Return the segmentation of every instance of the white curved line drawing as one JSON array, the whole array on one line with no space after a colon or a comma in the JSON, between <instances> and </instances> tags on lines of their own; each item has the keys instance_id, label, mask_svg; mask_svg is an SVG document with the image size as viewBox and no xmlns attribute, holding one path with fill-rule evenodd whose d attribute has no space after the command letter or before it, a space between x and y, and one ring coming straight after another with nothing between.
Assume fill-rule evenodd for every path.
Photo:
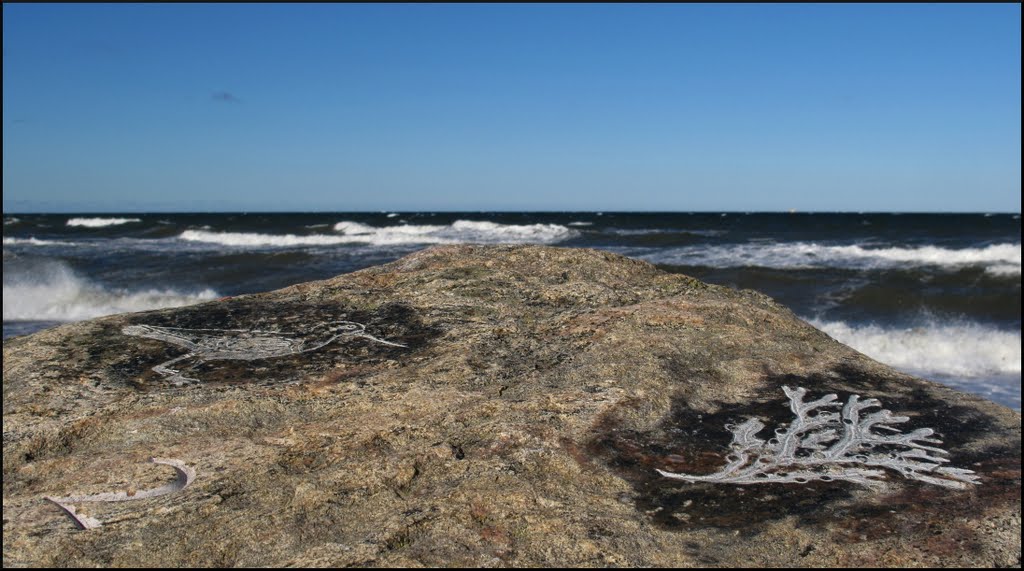
<instances>
[{"instance_id":1,"label":"white curved line drawing","mask_svg":"<svg viewBox=\"0 0 1024 571\"><path fill-rule=\"evenodd\" d=\"M364 324L348 321L340 321L328 325L320 336L314 336L268 331L237 329L193 329L144 325L133 325L124 327L121 333L164 341L188 349L187 353L152 367L154 371L170 380L174 386L183 386L198 383L198 379L185 376L177 369L169 367L173 364L191 359L201 362L217 360L250 360L279 357L317 350L342 337L359 337L390 346L407 347L403 344L384 340L366 333Z\"/></svg>"},{"instance_id":2,"label":"white curved line drawing","mask_svg":"<svg viewBox=\"0 0 1024 571\"><path fill-rule=\"evenodd\" d=\"M147 490L132 492L109 492L90 495L75 495L63 497L46 496L45 499L57 505L82 529L93 529L102 526L101 521L86 515L77 513L73 503L105 502L119 502L151 498L169 494L183 490L193 482L196 476L195 470L180 460L171 458L159 458L155 457L150 459L151 463L168 465L175 469L176 478L173 482Z\"/></svg>"},{"instance_id":3,"label":"white curved line drawing","mask_svg":"<svg viewBox=\"0 0 1024 571\"><path fill-rule=\"evenodd\" d=\"M948 452L934 445L942 443L931 428L921 428L905 434L891 426L909 421L909 417L893 415L891 411L884 409L861 416L863 410L882 406L878 400L871 398L862 400L858 394L851 395L840 413L825 409L840 406L837 395L831 394L810 402L802 402L807 390L801 387L793 390L784 385L783 390L796 417L789 427L776 429L774 438L764 441L754 435L766 426L758 419L751 418L739 425L725 425L734 434L726 464L717 474L692 475L656 470L663 476L688 482L702 482L744 484L773 483L807 483L813 480L827 481L843 480L878 489L885 487L886 468L907 478L953 489L964 489L980 482L972 470L944 466ZM892 434L879 434L871 429L888 431Z\"/></svg>"}]
</instances>

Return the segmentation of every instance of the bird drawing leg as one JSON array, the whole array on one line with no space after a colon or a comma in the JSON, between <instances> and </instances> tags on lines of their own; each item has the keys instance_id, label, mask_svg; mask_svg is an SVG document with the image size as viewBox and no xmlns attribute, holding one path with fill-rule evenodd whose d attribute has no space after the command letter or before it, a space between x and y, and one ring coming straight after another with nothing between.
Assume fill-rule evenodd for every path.
<instances>
[{"instance_id":1,"label":"bird drawing leg","mask_svg":"<svg viewBox=\"0 0 1024 571\"><path fill-rule=\"evenodd\" d=\"M193 353L187 353L153 367L152 370L168 379L174 386L179 387L199 383L199 380L182 375L179 370L167 367L174 363L193 357Z\"/></svg>"}]
</instances>

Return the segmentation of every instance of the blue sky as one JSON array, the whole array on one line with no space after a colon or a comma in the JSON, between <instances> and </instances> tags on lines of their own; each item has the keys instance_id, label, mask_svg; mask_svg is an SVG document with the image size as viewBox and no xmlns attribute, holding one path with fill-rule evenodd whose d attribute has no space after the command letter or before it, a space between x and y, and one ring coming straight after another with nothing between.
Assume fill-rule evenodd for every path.
<instances>
[{"instance_id":1,"label":"blue sky","mask_svg":"<svg viewBox=\"0 0 1024 571\"><path fill-rule=\"evenodd\" d=\"M1021 8L1019 4L959 5L649 5L225 4L77 5L3 4L3 211L434 210L616 210L1021 211Z\"/></svg>"}]
</instances>

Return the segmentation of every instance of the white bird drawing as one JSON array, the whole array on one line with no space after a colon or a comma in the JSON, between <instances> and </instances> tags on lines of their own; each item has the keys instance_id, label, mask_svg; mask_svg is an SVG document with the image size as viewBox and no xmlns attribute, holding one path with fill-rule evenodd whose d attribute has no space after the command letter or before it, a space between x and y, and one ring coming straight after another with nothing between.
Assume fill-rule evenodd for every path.
<instances>
[{"instance_id":1,"label":"white bird drawing","mask_svg":"<svg viewBox=\"0 0 1024 571\"><path fill-rule=\"evenodd\" d=\"M154 366L152 370L165 377L175 386L183 386L198 383L198 379L188 377L170 365L191 359L200 362L223 360L250 360L280 357L317 350L342 337L366 338L381 344L398 347L408 346L375 337L365 332L365 325L350 321L341 321L314 328L308 333L301 334L239 329L195 329L142 325L134 325L123 327L122 334L159 340L187 349L187 353Z\"/></svg>"}]
</instances>

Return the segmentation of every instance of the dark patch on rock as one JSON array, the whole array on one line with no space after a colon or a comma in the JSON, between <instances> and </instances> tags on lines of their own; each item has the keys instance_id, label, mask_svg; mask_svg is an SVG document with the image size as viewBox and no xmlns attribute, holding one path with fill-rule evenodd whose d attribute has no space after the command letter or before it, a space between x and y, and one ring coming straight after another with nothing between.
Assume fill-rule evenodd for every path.
<instances>
[{"instance_id":1,"label":"dark patch on rock","mask_svg":"<svg viewBox=\"0 0 1024 571\"><path fill-rule=\"evenodd\" d=\"M589 455L601 459L634 487L637 511L652 515L653 521L667 529L722 528L756 536L765 522L796 516L802 525L849 527L857 539L875 525L869 536L893 532L896 519L887 516L894 506L917 515L909 517L919 526L922 514L952 516L961 509L981 510L1020 495L1020 448L998 446L979 450L969 445L998 429L995 420L976 409L939 400L921 387L900 386L897 382L876 379L873 387L870 373L843 365L825 374L771 376L765 379L764 399L741 404L721 405L715 413L696 412L684 398L674 398L670 414L652 431L621 430L610 413L595 425L595 436L585 445ZM769 439L774 429L788 426L794 418L780 386L809 388L808 400L836 392L844 403L850 393L836 387L855 388L865 397L884 391L900 391L880 398L883 408L912 418L904 425L907 432L915 428L932 428L948 453L949 465L971 469L983 477L983 485L959 491L907 479L887 469L887 480L896 490L871 500L852 501L859 490L864 497L865 488L850 482L767 483L742 485L726 483L685 483L662 477L656 470L695 475L715 474L726 465L733 434L726 428L753 417L767 425L757 435Z\"/></svg>"},{"instance_id":2,"label":"dark patch on rock","mask_svg":"<svg viewBox=\"0 0 1024 571\"><path fill-rule=\"evenodd\" d=\"M983 476L982 484L963 491L954 491L917 482L902 481L899 488L869 501L803 514L801 524L828 526L844 538L852 542L882 538L892 535L907 536L920 535L931 536L949 531L941 531L946 523L961 520L965 514L982 514L995 506L1020 500L1021 471L1020 448L1012 449L1000 445L972 454L951 454L952 463L970 468ZM952 532L953 537L943 538L954 543L965 540L965 528L959 527ZM967 541L974 541L973 534ZM972 457L980 459L971 462Z\"/></svg>"},{"instance_id":3,"label":"dark patch on rock","mask_svg":"<svg viewBox=\"0 0 1024 571\"><path fill-rule=\"evenodd\" d=\"M777 397L770 400L721 407L717 413L698 413L682 399L674 400L670 415L653 431L645 432L616 430L615 426L597 425L595 437L586 445L591 456L602 458L619 475L631 483L636 493L636 510L652 515L655 523L668 529L697 529L710 527L757 533L762 522L811 512L832 501L850 498L850 484L818 482L805 485L787 484L769 484L744 486L705 483L689 484L670 480L657 473L655 469L699 475L714 473L725 465L732 434L724 427L728 424L738 424L751 415L764 419L769 428L780 422L789 422L791 414L786 405Z\"/></svg>"},{"instance_id":4,"label":"dark patch on rock","mask_svg":"<svg viewBox=\"0 0 1024 571\"><path fill-rule=\"evenodd\" d=\"M370 335L407 346L397 347L358 337L342 338L318 349L289 355L243 360L191 359L182 363L181 371L205 384L240 385L247 384L273 386L327 374L336 381L347 380L372 372L382 363L418 350L441 333L434 327L426 326L415 310L401 303L387 303L371 311L355 309L332 303L268 302L250 297L197 305L171 313L141 314L128 322L132 325L147 325L193 331L213 330L209 335L217 335L219 330L263 331L317 342L318 336L327 339L326 326L345 321L363 324ZM165 341L124 335L119 329L106 333L120 337L116 343L123 355L109 364L113 376L138 389L163 388L168 386L165 377L153 371L152 367L187 353L187 349ZM109 352L105 351L89 363L99 363ZM332 371L338 364L346 367L340 371Z\"/></svg>"},{"instance_id":5,"label":"dark patch on rock","mask_svg":"<svg viewBox=\"0 0 1024 571\"><path fill-rule=\"evenodd\" d=\"M788 374L774 375L767 375L766 382L771 386L801 386L808 389L812 394L820 394L839 392L860 394L864 396L869 396L882 391L886 392L901 391L897 381L850 365L840 364L827 373L817 373L809 375Z\"/></svg>"}]
</instances>

